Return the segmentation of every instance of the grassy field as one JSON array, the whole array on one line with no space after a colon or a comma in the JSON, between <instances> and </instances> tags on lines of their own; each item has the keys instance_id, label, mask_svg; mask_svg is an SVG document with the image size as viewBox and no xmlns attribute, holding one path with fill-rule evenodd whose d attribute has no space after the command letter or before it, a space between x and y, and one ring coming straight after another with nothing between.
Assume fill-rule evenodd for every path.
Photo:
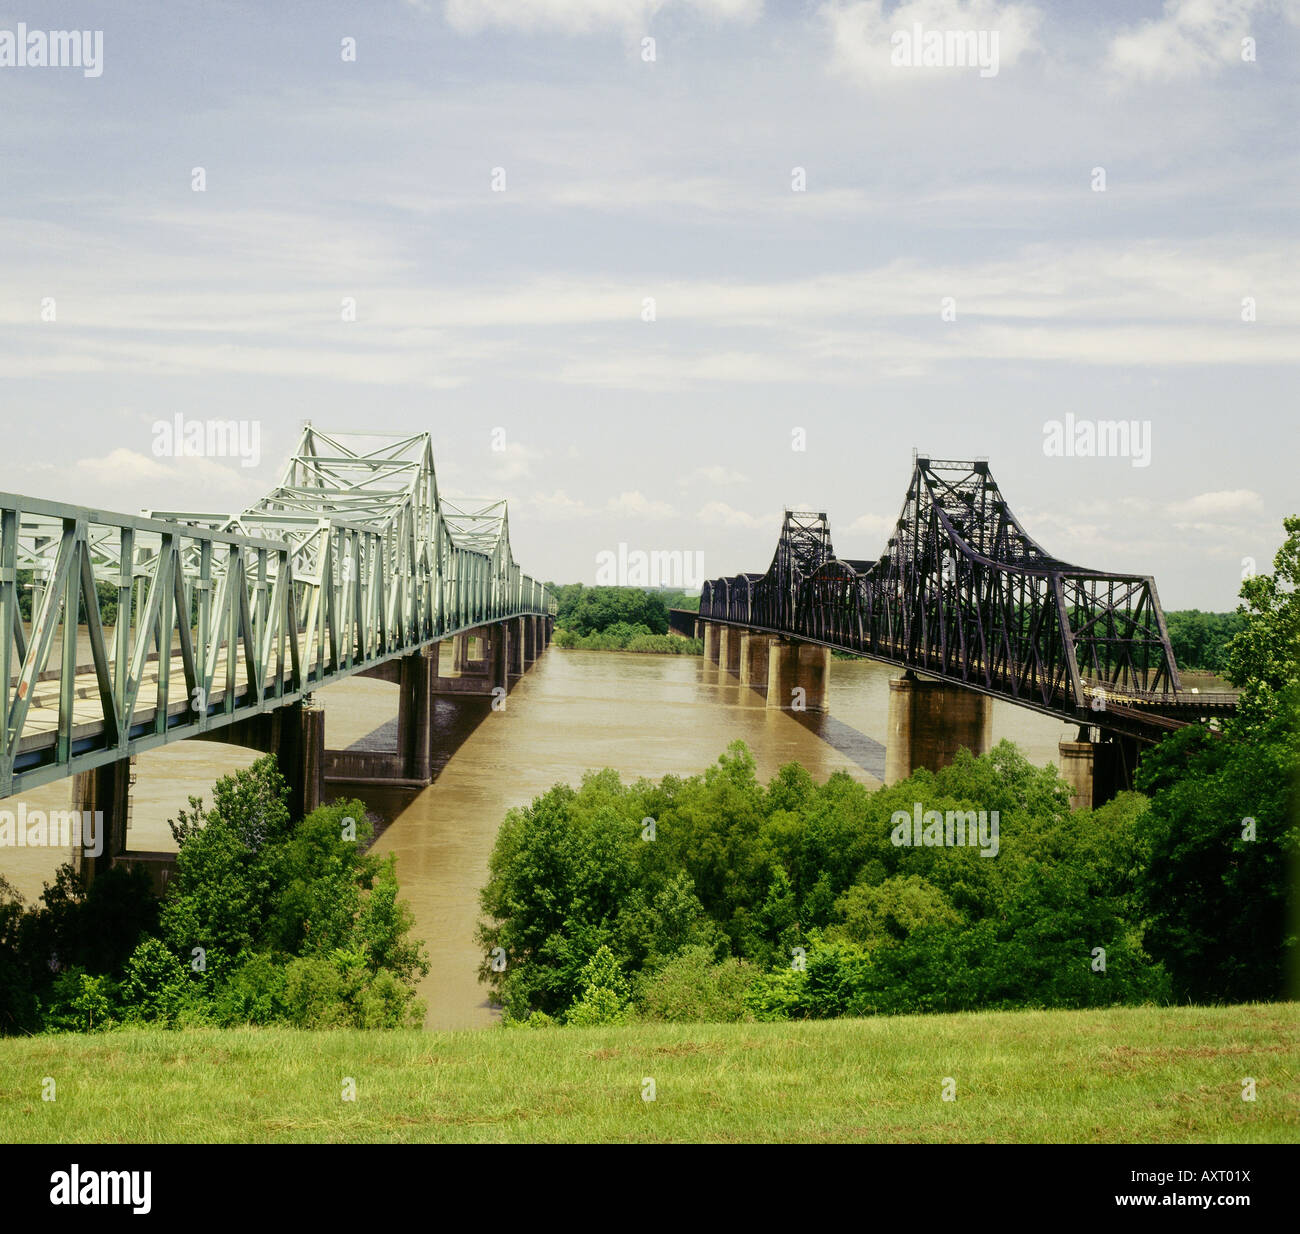
<instances>
[{"instance_id":1,"label":"grassy field","mask_svg":"<svg viewBox=\"0 0 1300 1234\"><path fill-rule=\"evenodd\" d=\"M460 1032L137 1031L0 1040L0 1142L311 1141L848 1141L1243 1142L1300 1140L1300 1003L1215 1008L1000 1013L750 1025L645 1025L621 1028ZM1256 1101L1242 1100L1242 1080L1256 1081ZM46 1076L56 1080L55 1101L41 1100ZM342 1100L347 1077L355 1080L356 1101ZM955 1079L955 1100L942 1100L943 1082ZM646 1079L654 1080L654 1101L642 1099Z\"/></svg>"}]
</instances>

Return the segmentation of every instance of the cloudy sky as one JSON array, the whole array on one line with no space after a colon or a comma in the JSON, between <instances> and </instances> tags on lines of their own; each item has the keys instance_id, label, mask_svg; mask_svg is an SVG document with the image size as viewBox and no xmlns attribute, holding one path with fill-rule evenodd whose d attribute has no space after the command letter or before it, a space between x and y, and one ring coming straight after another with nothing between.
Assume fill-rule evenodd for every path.
<instances>
[{"instance_id":1,"label":"cloudy sky","mask_svg":"<svg viewBox=\"0 0 1300 1234\"><path fill-rule=\"evenodd\" d=\"M766 567L785 505L827 511L842 555L876 557L900 504L915 447L938 458L986 457L1019 517L1050 551L1088 566L1154 573L1167 607L1232 608L1245 557L1267 568L1298 493L1300 2L1280 0L436 0L136 4L0 2L0 30L103 30L103 73L4 65L0 32L0 489L109 508L239 509L269 487L302 426L432 431L441 486L451 493L508 497L516 558L540 578L593 581L602 549L699 550L709 575ZM262 460L154 457L154 424L175 417L257 421ZM1149 423L1150 459L1045 456L1046 427L1066 418ZM918 23L922 30L997 33L997 67L895 64Z\"/></svg>"}]
</instances>

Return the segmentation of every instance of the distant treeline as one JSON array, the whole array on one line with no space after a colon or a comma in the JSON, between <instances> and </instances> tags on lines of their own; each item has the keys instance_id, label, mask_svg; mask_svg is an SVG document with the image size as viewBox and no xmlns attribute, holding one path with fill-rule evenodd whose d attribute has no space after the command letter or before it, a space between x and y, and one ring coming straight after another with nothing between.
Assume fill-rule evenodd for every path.
<instances>
[{"instance_id":1,"label":"distant treeline","mask_svg":"<svg viewBox=\"0 0 1300 1234\"><path fill-rule=\"evenodd\" d=\"M557 600L556 628L583 637L604 632L617 625L642 626L649 635L666 635L669 630L669 610L675 608L699 611L700 596L676 591L627 587L588 587L579 583L559 585L548 584Z\"/></svg>"},{"instance_id":2,"label":"distant treeline","mask_svg":"<svg viewBox=\"0 0 1300 1234\"><path fill-rule=\"evenodd\" d=\"M1166 618L1176 661L1180 669L1221 674L1228 665L1228 647L1233 637L1244 629L1245 619L1241 612L1215 613L1194 609L1168 612Z\"/></svg>"},{"instance_id":3,"label":"distant treeline","mask_svg":"<svg viewBox=\"0 0 1300 1234\"><path fill-rule=\"evenodd\" d=\"M581 636L570 630L557 629L554 638L554 646L572 649L686 655L701 655L703 651L703 640L671 634L655 634L646 625L618 622L602 630Z\"/></svg>"}]
</instances>

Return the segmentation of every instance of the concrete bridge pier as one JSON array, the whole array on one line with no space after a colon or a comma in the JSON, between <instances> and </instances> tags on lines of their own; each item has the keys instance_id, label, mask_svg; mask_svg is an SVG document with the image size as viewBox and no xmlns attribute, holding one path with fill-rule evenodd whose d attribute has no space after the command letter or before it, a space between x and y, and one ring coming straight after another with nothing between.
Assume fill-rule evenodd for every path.
<instances>
[{"instance_id":1,"label":"concrete bridge pier","mask_svg":"<svg viewBox=\"0 0 1300 1234\"><path fill-rule=\"evenodd\" d=\"M99 855L85 853L84 842L91 837L86 831L72 836L72 863L84 885L88 886L98 874L109 868L126 850L126 836L130 805L130 758L123 758L74 775L71 782L70 810L93 814L102 812L102 819L96 820L94 838L102 838L102 851Z\"/></svg>"},{"instance_id":2,"label":"concrete bridge pier","mask_svg":"<svg viewBox=\"0 0 1300 1234\"><path fill-rule=\"evenodd\" d=\"M885 784L892 784L907 778L919 767L937 771L951 763L961 748L966 748L978 756L991 748L992 699L986 695L941 681L919 680L909 671L890 684Z\"/></svg>"},{"instance_id":3,"label":"concrete bridge pier","mask_svg":"<svg viewBox=\"0 0 1300 1234\"><path fill-rule=\"evenodd\" d=\"M741 635L739 654L739 677L741 685L756 689L765 687L768 682L770 648L773 641L772 636L751 631L746 631Z\"/></svg>"},{"instance_id":4,"label":"concrete bridge pier","mask_svg":"<svg viewBox=\"0 0 1300 1234\"><path fill-rule=\"evenodd\" d=\"M827 708L826 701L830 669L830 648L772 637L768 649L767 684L767 708L789 711L825 712Z\"/></svg>"},{"instance_id":5,"label":"concrete bridge pier","mask_svg":"<svg viewBox=\"0 0 1300 1234\"><path fill-rule=\"evenodd\" d=\"M432 777L432 754L434 698L433 686L437 673L439 644L435 644L402 658L400 664L398 726L398 757L403 778L428 783Z\"/></svg>"},{"instance_id":6,"label":"concrete bridge pier","mask_svg":"<svg viewBox=\"0 0 1300 1234\"><path fill-rule=\"evenodd\" d=\"M1115 736L1102 740L1092 740L1090 728L1081 726L1076 741L1062 740L1058 748L1060 773L1071 789L1071 809L1094 809L1113 799L1119 792L1132 788L1132 779L1137 759L1137 744L1132 739Z\"/></svg>"},{"instance_id":7,"label":"concrete bridge pier","mask_svg":"<svg viewBox=\"0 0 1300 1234\"><path fill-rule=\"evenodd\" d=\"M488 693L494 693L499 689L509 691L512 660L513 633L510 622L502 622L489 627L488 654L484 659L489 665L489 686Z\"/></svg>"},{"instance_id":8,"label":"concrete bridge pier","mask_svg":"<svg viewBox=\"0 0 1300 1234\"><path fill-rule=\"evenodd\" d=\"M703 636L704 642L703 655L705 661L719 664L720 658L720 640L723 627L716 623L706 621L703 625Z\"/></svg>"},{"instance_id":9,"label":"concrete bridge pier","mask_svg":"<svg viewBox=\"0 0 1300 1234\"><path fill-rule=\"evenodd\" d=\"M456 675L451 677L435 676L433 690L434 695L491 695L496 686L508 689L511 672L517 677L522 670L511 668L509 644L515 620L506 620L453 636L453 671ZM469 651L463 654L455 650L456 640L463 640ZM476 658L467 658L472 653L477 653Z\"/></svg>"},{"instance_id":10,"label":"concrete bridge pier","mask_svg":"<svg viewBox=\"0 0 1300 1234\"><path fill-rule=\"evenodd\" d=\"M741 645L743 633L738 627L724 625L720 627L718 659L719 667L734 675L739 675L741 663Z\"/></svg>"},{"instance_id":11,"label":"concrete bridge pier","mask_svg":"<svg viewBox=\"0 0 1300 1234\"><path fill-rule=\"evenodd\" d=\"M525 619L521 617L500 623L505 630L507 641L508 665L509 677L518 678L523 675L525 668L524 646L525 642Z\"/></svg>"},{"instance_id":12,"label":"concrete bridge pier","mask_svg":"<svg viewBox=\"0 0 1300 1234\"><path fill-rule=\"evenodd\" d=\"M520 619L523 631L523 656L525 669L532 665L538 657L538 618L531 616L527 616Z\"/></svg>"},{"instance_id":13,"label":"concrete bridge pier","mask_svg":"<svg viewBox=\"0 0 1300 1234\"><path fill-rule=\"evenodd\" d=\"M471 635L467 632L461 632L452 636L452 668L455 673L462 673L470 671L470 649Z\"/></svg>"},{"instance_id":14,"label":"concrete bridge pier","mask_svg":"<svg viewBox=\"0 0 1300 1234\"><path fill-rule=\"evenodd\" d=\"M272 711L256 714L231 724L196 734L191 740L205 740L240 746L257 751L276 754L278 767L289 788L288 809L295 819L306 817L322 803L325 760L325 712L309 695L299 701Z\"/></svg>"},{"instance_id":15,"label":"concrete bridge pier","mask_svg":"<svg viewBox=\"0 0 1300 1234\"><path fill-rule=\"evenodd\" d=\"M289 809L297 817L305 817L321 805L323 795L325 740L325 711L308 699L290 707L281 728L281 743L277 761L289 787Z\"/></svg>"},{"instance_id":16,"label":"concrete bridge pier","mask_svg":"<svg viewBox=\"0 0 1300 1234\"><path fill-rule=\"evenodd\" d=\"M438 671L439 643L363 671L359 676L388 681L398 686L397 751L331 750L325 752L325 775L328 780L361 783L383 781L409 784L428 784L432 775L432 730L435 683Z\"/></svg>"}]
</instances>

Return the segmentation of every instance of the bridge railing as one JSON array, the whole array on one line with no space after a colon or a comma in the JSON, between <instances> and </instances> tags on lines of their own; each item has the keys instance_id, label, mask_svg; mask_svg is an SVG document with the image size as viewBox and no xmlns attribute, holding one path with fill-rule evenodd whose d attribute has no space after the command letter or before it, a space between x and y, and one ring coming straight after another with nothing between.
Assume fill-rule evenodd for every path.
<instances>
[{"instance_id":1,"label":"bridge railing","mask_svg":"<svg viewBox=\"0 0 1300 1234\"><path fill-rule=\"evenodd\" d=\"M221 530L200 516L177 520L105 512L13 494L0 494L0 797L81 770L295 701L321 685L422 646L454 630L526 613L549 615L555 606L547 589L512 566L503 583L489 556L453 548L445 566L425 551L395 555L385 529L326 517L313 528L279 540Z\"/></svg>"}]
</instances>

